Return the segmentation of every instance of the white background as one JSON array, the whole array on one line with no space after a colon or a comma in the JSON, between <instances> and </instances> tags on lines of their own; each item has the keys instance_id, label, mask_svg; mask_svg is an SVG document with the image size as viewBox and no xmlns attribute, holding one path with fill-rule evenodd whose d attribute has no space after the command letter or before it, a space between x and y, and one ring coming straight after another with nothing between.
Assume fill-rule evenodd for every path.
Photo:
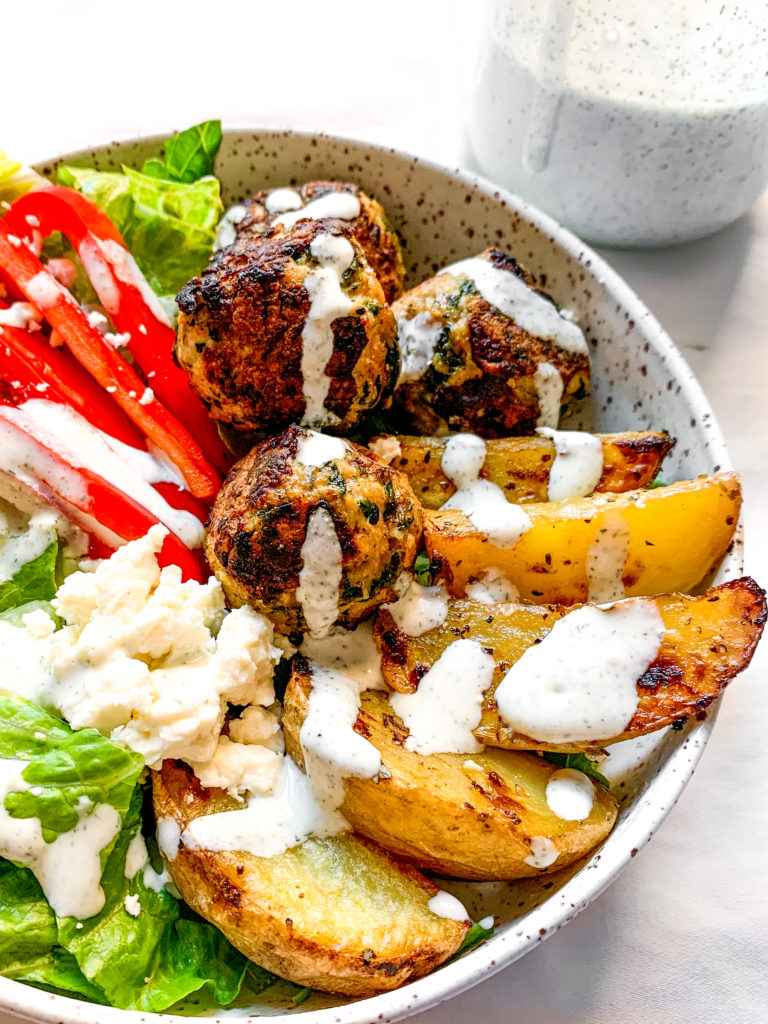
<instances>
[{"instance_id":1,"label":"white background","mask_svg":"<svg viewBox=\"0 0 768 1024\"><path fill-rule=\"evenodd\" d=\"M462 115L459 80L470 59L464 45L476 25L474 4L419 0L371 3L208 0L204 3L133 0L5 2L1 8L3 101L0 107L0 147L26 161L123 136L176 129L213 116L230 125L309 127L397 146L454 166L462 162ZM726 696L716 731L697 773L660 833L617 882L571 924L493 980L415 1019L420 1024L460 1024L473 1019L498 1024L532 1020L539 1024L763 1024L768 1018L768 799L768 716L765 683L768 643ZM768 545L763 530L768 509L767 430L762 414L768 407L768 195L747 217L711 239L664 251L605 254L659 317L697 373L717 412L746 491L747 570L764 584L768 581Z\"/></svg>"}]
</instances>

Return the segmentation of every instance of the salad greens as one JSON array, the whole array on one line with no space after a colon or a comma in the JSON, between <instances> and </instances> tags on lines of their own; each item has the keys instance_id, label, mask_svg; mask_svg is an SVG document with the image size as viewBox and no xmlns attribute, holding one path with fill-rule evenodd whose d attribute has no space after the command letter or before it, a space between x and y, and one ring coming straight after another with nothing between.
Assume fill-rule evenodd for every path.
<instances>
[{"instance_id":1,"label":"salad greens","mask_svg":"<svg viewBox=\"0 0 768 1024\"><path fill-rule=\"evenodd\" d=\"M213 176L214 161L222 140L220 121L208 121L173 136L164 146L164 154L147 159L140 171L123 165L122 172L106 172L64 164L58 170L58 183L76 189L89 197L107 214L121 233L133 256L155 292L168 303L189 279L199 274L208 261L214 242L216 227L223 211L219 180Z\"/></svg>"},{"instance_id":2,"label":"salad greens","mask_svg":"<svg viewBox=\"0 0 768 1024\"><path fill-rule=\"evenodd\" d=\"M3 807L12 818L39 817L46 842L75 826L79 818L75 805L85 797L93 804L108 803L119 812L123 825L114 842L103 851L104 868L101 883L106 897L102 911L83 921L58 917L49 906L31 870L0 859L0 974L126 1009L159 1011L206 987L215 1001L224 1006L237 996L249 971L249 987L266 987L276 979L269 973L255 968L213 927L196 916L160 884L156 873L140 868L133 878L125 878L127 850L142 825L142 757L119 747L93 730L73 731L66 723L17 695L0 692L0 757L29 761L21 775L33 789L7 794Z\"/></svg>"},{"instance_id":3,"label":"salad greens","mask_svg":"<svg viewBox=\"0 0 768 1024\"><path fill-rule=\"evenodd\" d=\"M193 993L207 990L218 1005L230 1004L245 984L255 994L275 983L275 976L251 963L214 927L201 919L162 885L162 878L150 866L139 868L132 878L125 878L127 851L142 827L142 806L148 784L142 781L144 759L91 729L76 731L58 717L14 693L0 690L0 758L27 762L21 774L29 789L7 793L2 810L12 818L39 818L44 842L50 842L77 825L84 805L110 804L118 813L123 826L114 840L102 851L104 906L99 913L82 921L55 915L31 869L0 858L0 975L57 992L125 1009L161 1012ZM55 594L58 545L54 540L39 557L23 566L1 592L5 618L43 605Z\"/></svg>"},{"instance_id":4,"label":"salad greens","mask_svg":"<svg viewBox=\"0 0 768 1024\"><path fill-rule=\"evenodd\" d=\"M11 578L0 584L0 613L14 609L33 601L50 601L54 596L60 580L58 575L59 545L54 530L51 528L51 540L43 552L35 559L21 566Z\"/></svg>"}]
</instances>

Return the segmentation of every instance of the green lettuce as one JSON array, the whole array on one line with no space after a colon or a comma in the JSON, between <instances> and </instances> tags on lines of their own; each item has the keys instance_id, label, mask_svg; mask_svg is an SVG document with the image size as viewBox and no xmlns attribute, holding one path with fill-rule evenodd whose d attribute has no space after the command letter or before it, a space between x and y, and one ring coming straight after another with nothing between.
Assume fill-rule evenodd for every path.
<instances>
[{"instance_id":1,"label":"green lettuce","mask_svg":"<svg viewBox=\"0 0 768 1024\"><path fill-rule=\"evenodd\" d=\"M35 559L21 566L12 578L0 584L0 614L33 601L50 601L55 595L59 580L57 572L59 557L59 544L56 538L55 532L51 529L51 541L42 553ZM8 539L5 543L13 543L13 539Z\"/></svg>"},{"instance_id":2,"label":"green lettuce","mask_svg":"<svg viewBox=\"0 0 768 1024\"><path fill-rule=\"evenodd\" d=\"M218 179L213 176L214 161L222 140L220 121L209 121L177 134L165 144L164 155L148 159L140 170L123 166L121 174L63 164L58 171L58 182L84 193L107 214L122 234L130 250L153 289L163 300L170 301L187 281L200 273L210 257L215 237L215 230L223 210Z\"/></svg>"},{"instance_id":3,"label":"green lettuce","mask_svg":"<svg viewBox=\"0 0 768 1024\"><path fill-rule=\"evenodd\" d=\"M238 995L247 977L248 990L259 991L274 982L274 976L251 965L216 929L199 918L169 892L146 886L142 869L131 880L124 877L128 847L141 828L144 785L139 780L144 768L141 756L121 748L93 730L73 731L66 723L15 694L0 691L0 756L29 762L21 773L31 790L7 794L4 808L13 818L40 817L45 841L51 841L78 822L77 804L85 797L93 804L108 803L119 812L123 826L114 842L103 851L104 867L101 882L106 902L99 913L83 921L55 916L30 870L0 859L0 974L46 988L121 1008L145 1011L162 1011L195 992L207 989L215 1002L225 1006ZM138 914L134 917L126 908L126 897L138 899Z\"/></svg>"},{"instance_id":4,"label":"green lettuce","mask_svg":"<svg viewBox=\"0 0 768 1024\"><path fill-rule=\"evenodd\" d=\"M544 759L561 768L569 768L580 771L596 780L603 785L609 788L609 781L599 771L597 765L582 753L564 753L548 751L542 754Z\"/></svg>"},{"instance_id":5,"label":"green lettuce","mask_svg":"<svg viewBox=\"0 0 768 1024\"><path fill-rule=\"evenodd\" d=\"M0 757L28 760L21 776L31 789L7 794L4 807L13 818L40 818L44 838L47 843L76 826L81 817L76 806L86 799L92 805L100 803L111 804L124 820L143 765L142 756L118 746L92 728L76 732L58 718L31 702L9 692L0 693Z\"/></svg>"}]
</instances>

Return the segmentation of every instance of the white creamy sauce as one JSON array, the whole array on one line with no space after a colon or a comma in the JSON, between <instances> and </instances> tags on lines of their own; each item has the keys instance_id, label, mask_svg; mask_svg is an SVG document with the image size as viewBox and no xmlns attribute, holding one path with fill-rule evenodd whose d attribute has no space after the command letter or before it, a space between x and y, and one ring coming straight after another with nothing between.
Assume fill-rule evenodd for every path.
<instances>
[{"instance_id":1,"label":"white creamy sauce","mask_svg":"<svg viewBox=\"0 0 768 1024\"><path fill-rule=\"evenodd\" d=\"M102 432L68 406L42 399L30 399L16 408L3 410L5 415L76 467L87 469L107 480L152 513L190 548L201 547L204 529L199 519L191 513L173 508L151 485L157 482L178 482L178 477L166 464L149 453L130 447ZM74 476L56 467L51 480L51 459L35 453L36 446L28 446L23 455L26 472L59 490L64 484L63 495L71 500L82 499L81 486ZM4 459L5 467L14 470L19 462L20 453L16 444Z\"/></svg>"},{"instance_id":2,"label":"white creamy sauce","mask_svg":"<svg viewBox=\"0 0 768 1024\"><path fill-rule=\"evenodd\" d=\"M129 844L126 854L126 859L124 869L124 877L131 881L147 864L149 859L146 844L141 831L138 831Z\"/></svg>"},{"instance_id":3,"label":"white creamy sauce","mask_svg":"<svg viewBox=\"0 0 768 1024\"><path fill-rule=\"evenodd\" d=\"M410 636L420 636L444 623L448 613L448 594L444 585L423 586L413 579L405 593L397 602L382 605L387 609L400 630Z\"/></svg>"},{"instance_id":4,"label":"white creamy sauce","mask_svg":"<svg viewBox=\"0 0 768 1024\"><path fill-rule=\"evenodd\" d=\"M170 883L170 877L166 867L160 873L156 872L149 863L145 867L143 872L142 879L144 886L158 893L172 888L172 883Z\"/></svg>"},{"instance_id":5,"label":"white creamy sauce","mask_svg":"<svg viewBox=\"0 0 768 1024\"><path fill-rule=\"evenodd\" d=\"M514 547L531 525L530 519L520 506L509 503L501 488L490 481L479 477L485 458L486 447L483 439L467 432L450 437L443 452L441 467L444 474L457 488L456 492L443 504L442 508L464 511L474 527L500 547Z\"/></svg>"},{"instance_id":6,"label":"white creamy sauce","mask_svg":"<svg viewBox=\"0 0 768 1024\"><path fill-rule=\"evenodd\" d=\"M217 250L233 244L236 238L236 225L246 217L248 210L243 204L236 204L227 209L217 226L213 250Z\"/></svg>"},{"instance_id":7,"label":"white creamy sauce","mask_svg":"<svg viewBox=\"0 0 768 1024\"><path fill-rule=\"evenodd\" d=\"M495 665L492 655L475 640L461 639L452 643L422 678L415 693L394 693L389 697L393 708L409 731L404 747L421 754L444 753L479 753L485 748L474 737L472 730L478 726L481 716L483 694L491 683Z\"/></svg>"},{"instance_id":8,"label":"white creamy sauce","mask_svg":"<svg viewBox=\"0 0 768 1024\"><path fill-rule=\"evenodd\" d=\"M41 512L35 514L31 519L28 527L23 533L0 536L0 584L11 579L23 565L38 558L55 541L55 514Z\"/></svg>"},{"instance_id":9,"label":"white creamy sauce","mask_svg":"<svg viewBox=\"0 0 768 1024\"><path fill-rule=\"evenodd\" d=\"M349 452L349 445L343 438L334 437L311 430L307 430L298 437L296 461L307 468L318 468L327 463L339 459L343 459Z\"/></svg>"},{"instance_id":10,"label":"white creamy sauce","mask_svg":"<svg viewBox=\"0 0 768 1024\"><path fill-rule=\"evenodd\" d=\"M519 599L519 590L500 570L492 568L482 572L476 581L466 584L466 593L467 597L485 604L494 604L515 601Z\"/></svg>"},{"instance_id":11,"label":"white creamy sauce","mask_svg":"<svg viewBox=\"0 0 768 1024\"><path fill-rule=\"evenodd\" d=\"M540 411L536 421L537 428L556 428L559 423L564 384L562 377L558 369L552 364L548 362L543 362L538 365L534 375L534 384L537 392Z\"/></svg>"},{"instance_id":12,"label":"white creamy sauce","mask_svg":"<svg viewBox=\"0 0 768 1024\"><path fill-rule=\"evenodd\" d=\"M88 277L91 282L100 302L106 311L113 317L118 311L120 303L120 293L112 273L105 263L105 255L96 237L88 233L83 239L78 248L78 256ZM88 318L91 325L100 330L106 325L106 319L102 324L89 314Z\"/></svg>"},{"instance_id":13,"label":"white creamy sauce","mask_svg":"<svg viewBox=\"0 0 768 1024\"><path fill-rule=\"evenodd\" d=\"M172 863L176 858L178 852L181 834L181 830L177 821L172 818L162 817L157 819L157 839L159 848L163 856L167 861Z\"/></svg>"},{"instance_id":14,"label":"white creamy sauce","mask_svg":"<svg viewBox=\"0 0 768 1024\"><path fill-rule=\"evenodd\" d=\"M347 238L322 233L310 243L310 253L319 262L319 268L309 272L303 282L311 301L302 333L302 354L301 365L305 406L302 422L310 426L318 427L338 422L338 416L323 407L330 387L330 378L324 373L334 351L333 322L338 318L350 315L356 306L345 294L341 286L343 274L351 265L354 259L354 249Z\"/></svg>"},{"instance_id":15,"label":"white creamy sauce","mask_svg":"<svg viewBox=\"0 0 768 1024\"><path fill-rule=\"evenodd\" d=\"M546 801L551 811L559 818L569 821L582 821L589 817L594 804L595 790L592 780L583 772L566 768L553 773L546 787Z\"/></svg>"},{"instance_id":16,"label":"white creamy sauce","mask_svg":"<svg viewBox=\"0 0 768 1024\"><path fill-rule=\"evenodd\" d=\"M100 853L115 838L121 827L120 815L111 805L100 804L93 810L89 807L77 807L81 817L75 828L61 834L51 844L43 840L41 821L37 818L14 819L4 807L7 794L30 789L20 775L26 767L25 761L3 760L0 764L0 855L28 867L38 880L49 903L58 916L84 919L95 915L102 909L105 899L100 883L102 871Z\"/></svg>"},{"instance_id":17,"label":"white creamy sauce","mask_svg":"<svg viewBox=\"0 0 768 1024\"><path fill-rule=\"evenodd\" d=\"M381 768L381 754L370 742L353 730L360 709L360 695L364 690L384 688L379 653L373 638L371 626L368 622L351 631L323 640L306 640L302 646L302 653L308 658L312 682L308 713L301 727L300 741L312 790L320 806L330 813L341 805L344 794L343 780L349 777L374 778Z\"/></svg>"},{"instance_id":18,"label":"white creamy sauce","mask_svg":"<svg viewBox=\"0 0 768 1024\"><path fill-rule=\"evenodd\" d=\"M527 649L505 676L495 693L500 717L509 727L536 740L561 743L608 739L623 732L635 714L638 706L637 682L656 657L665 631L663 621L654 601L650 599L630 599L605 608L584 606L560 618L539 644Z\"/></svg>"},{"instance_id":19,"label":"white creamy sauce","mask_svg":"<svg viewBox=\"0 0 768 1024\"><path fill-rule=\"evenodd\" d=\"M300 572L300 583L295 594L302 608L309 634L315 637L325 637L338 616L339 597L343 571L342 551L332 516L326 508L318 507L311 512L307 521L306 537L301 552L303 566Z\"/></svg>"},{"instance_id":20,"label":"white creamy sauce","mask_svg":"<svg viewBox=\"0 0 768 1024\"><path fill-rule=\"evenodd\" d=\"M400 371L397 386L405 382L419 380L430 365L444 325L433 318L429 312L423 311L411 319L397 317L398 341L400 352Z\"/></svg>"},{"instance_id":21,"label":"white creamy sauce","mask_svg":"<svg viewBox=\"0 0 768 1024\"><path fill-rule=\"evenodd\" d=\"M41 316L35 305L31 303L18 301L13 303L6 309L0 309L0 327L7 326L29 331L39 331L41 326Z\"/></svg>"},{"instance_id":22,"label":"white creamy sauce","mask_svg":"<svg viewBox=\"0 0 768 1024\"><path fill-rule=\"evenodd\" d=\"M428 909L438 917L451 920L460 921L466 921L470 919L466 909L462 903L458 898L444 890L439 890L437 894L428 901Z\"/></svg>"},{"instance_id":23,"label":"white creamy sauce","mask_svg":"<svg viewBox=\"0 0 768 1024\"><path fill-rule=\"evenodd\" d=\"M118 280L138 290L143 300L155 318L166 326L173 327L162 304L156 294L147 281L130 252L118 243L110 239L95 239L105 257L111 265Z\"/></svg>"},{"instance_id":24,"label":"white creamy sauce","mask_svg":"<svg viewBox=\"0 0 768 1024\"><path fill-rule=\"evenodd\" d=\"M694 238L724 225L744 212L765 187L768 151L768 96L765 89L767 30L764 3L754 2L724 5L698 0L679 0L660 9L644 0L590 0L531 3L527 0L496 2L496 22L489 29L467 119L476 164L490 178L525 197L587 239L620 246L668 244Z\"/></svg>"},{"instance_id":25,"label":"white creamy sauce","mask_svg":"<svg viewBox=\"0 0 768 1024\"><path fill-rule=\"evenodd\" d=\"M24 290L31 301L42 310L49 308L56 304L59 297L62 293L62 289L56 280L44 271L40 271L28 281Z\"/></svg>"},{"instance_id":26,"label":"white creamy sauce","mask_svg":"<svg viewBox=\"0 0 768 1024\"><path fill-rule=\"evenodd\" d=\"M552 501L587 496L594 491L600 480L603 469L603 449L601 440L593 435L578 431L560 431L549 428L538 428L537 433L551 439L555 446L555 459L550 468L548 487L548 499Z\"/></svg>"},{"instance_id":27,"label":"white creamy sauce","mask_svg":"<svg viewBox=\"0 0 768 1024\"><path fill-rule=\"evenodd\" d=\"M608 510L601 518L598 530L587 554L587 563L586 567L589 599L592 603L603 604L624 599L627 594L622 579L631 541L631 531L625 519L618 510Z\"/></svg>"},{"instance_id":28,"label":"white creamy sauce","mask_svg":"<svg viewBox=\"0 0 768 1024\"><path fill-rule=\"evenodd\" d=\"M187 848L217 851L243 851L258 857L274 857L303 842L311 836L326 836L336 834L349 828L340 814L324 812L314 797L309 779L295 764L289 756L284 756L276 787L270 795L251 794L241 809L219 812L193 819L181 835L182 842Z\"/></svg>"},{"instance_id":29,"label":"white creamy sauce","mask_svg":"<svg viewBox=\"0 0 768 1024\"><path fill-rule=\"evenodd\" d=\"M266 198L264 205L267 212L271 214L284 213L290 211L300 210L303 205L303 201L299 193L293 189L287 188L278 188L271 191Z\"/></svg>"},{"instance_id":30,"label":"white creamy sauce","mask_svg":"<svg viewBox=\"0 0 768 1024\"><path fill-rule=\"evenodd\" d=\"M485 258L473 257L448 266L440 272L469 278L486 301L512 319L519 326L535 337L553 342L558 348L570 353L588 354L587 343L581 328L568 317L564 317L551 301L532 289L512 271L496 266Z\"/></svg>"},{"instance_id":31,"label":"white creamy sauce","mask_svg":"<svg viewBox=\"0 0 768 1024\"><path fill-rule=\"evenodd\" d=\"M530 855L524 858L524 863L529 865L538 869L544 869L550 866L556 861L559 856L559 852L552 840L547 837L539 836L533 836L530 841L530 847L531 851Z\"/></svg>"},{"instance_id":32,"label":"white creamy sauce","mask_svg":"<svg viewBox=\"0 0 768 1024\"><path fill-rule=\"evenodd\" d=\"M315 220L327 218L334 218L349 221L356 219L360 215L361 205L357 196L353 193L334 191L311 201L301 208L292 207L279 213L272 222L289 228L301 220L310 219Z\"/></svg>"}]
</instances>

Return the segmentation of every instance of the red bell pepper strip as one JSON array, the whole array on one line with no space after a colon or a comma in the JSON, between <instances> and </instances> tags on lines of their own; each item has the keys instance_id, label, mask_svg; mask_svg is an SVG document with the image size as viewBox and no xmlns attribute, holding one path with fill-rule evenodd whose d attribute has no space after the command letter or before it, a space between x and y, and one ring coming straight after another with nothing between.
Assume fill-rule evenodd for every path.
<instances>
[{"instance_id":1,"label":"red bell pepper strip","mask_svg":"<svg viewBox=\"0 0 768 1024\"><path fill-rule=\"evenodd\" d=\"M107 480L87 469L73 465L67 457L48 448L14 418L14 408L0 402L0 438L7 460L2 472L14 477L23 485L30 487L64 512L87 533L99 539L107 550L114 550L121 542L142 538L159 520L146 509ZM200 561L196 554L188 549L174 533L168 533L158 558L161 565L178 564L185 579L202 580ZM13 459L14 452L21 451L21 459Z\"/></svg>"},{"instance_id":2,"label":"red bell pepper strip","mask_svg":"<svg viewBox=\"0 0 768 1024\"><path fill-rule=\"evenodd\" d=\"M18 236L14 236L0 219L0 265L14 281L27 299L38 307L47 321L62 337L67 346L84 368L105 388L134 423L178 468L192 493L203 500L213 500L220 484L220 477L190 433L165 409L127 361L89 322L84 312L70 294L55 280Z\"/></svg>"},{"instance_id":3,"label":"red bell pepper strip","mask_svg":"<svg viewBox=\"0 0 768 1024\"><path fill-rule=\"evenodd\" d=\"M31 398L44 398L68 405L100 430L134 448L145 449L145 438L111 398L80 365L67 350L52 347L42 332L31 332L21 329L0 325L0 380L10 392L9 396L13 405ZM0 300L0 309L5 308L5 303Z\"/></svg>"},{"instance_id":4,"label":"red bell pepper strip","mask_svg":"<svg viewBox=\"0 0 768 1024\"><path fill-rule=\"evenodd\" d=\"M150 382L155 395L192 434L208 457L220 471L225 472L233 461L203 403L191 388L187 375L173 360L175 333L158 301L111 220L90 199L71 189L59 186L53 186L23 195L13 203L5 218L7 229L23 239L38 230L45 238L54 231L62 232L76 250L98 296L118 331L127 336L125 346Z\"/></svg>"},{"instance_id":5,"label":"red bell pepper strip","mask_svg":"<svg viewBox=\"0 0 768 1024\"><path fill-rule=\"evenodd\" d=\"M0 395L15 406L30 399L45 399L67 405L102 432L135 449L146 451L145 439L123 412L66 350L53 348L41 333L0 325ZM171 482L161 481L151 484L173 508L190 512L204 523L207 517L207 507L192 496L189 491ZM0 310L5 304L0 299Z\"/></svg>"}]
</instances>

